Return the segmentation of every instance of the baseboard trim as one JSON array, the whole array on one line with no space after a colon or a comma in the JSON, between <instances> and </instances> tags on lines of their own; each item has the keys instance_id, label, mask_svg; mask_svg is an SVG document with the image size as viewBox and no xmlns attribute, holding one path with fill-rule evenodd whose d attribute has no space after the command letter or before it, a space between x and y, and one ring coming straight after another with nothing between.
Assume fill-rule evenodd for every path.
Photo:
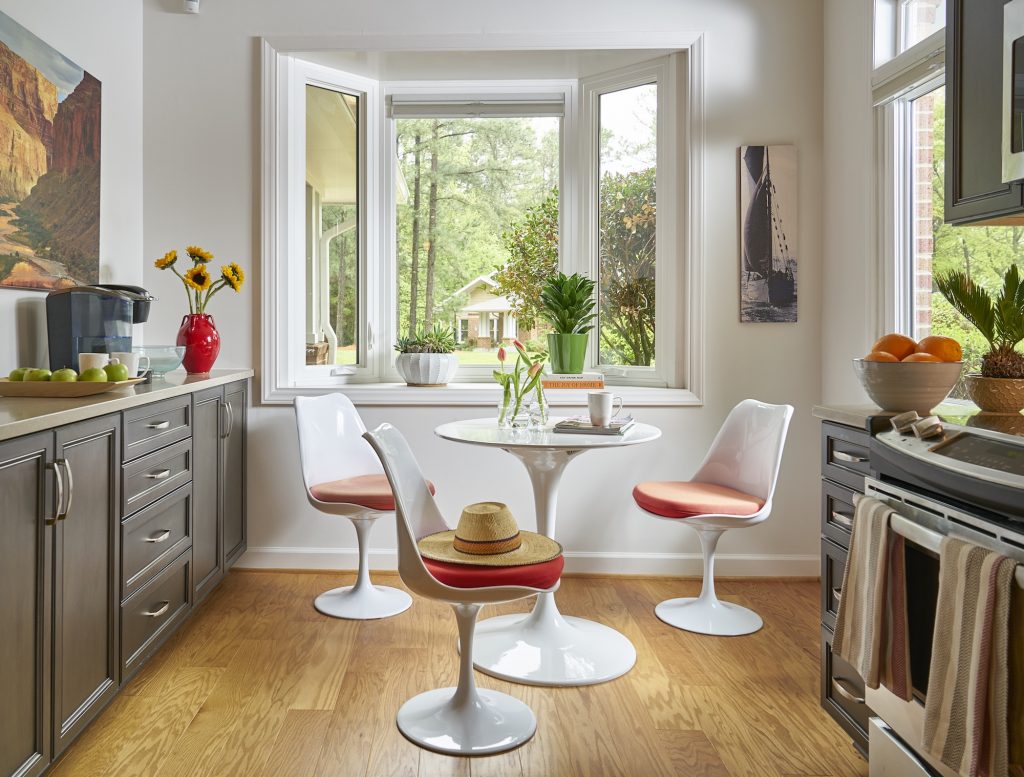
<instances>
[{"instance_id":1,"label":"baseboard trim","mask_svg":"<svg viewBox=\"0 0 1024 777\"><path fill-rule=\"evenodd\" d=\"M698 553L645 553L566 551L566 568L567 573L680 577L699 577L702 573L702 559ZM356 548L334 548L251 546L233 567L240 570L353 570L357 564ZM717 554L716 559L716 575L723 577L764 577L817 578L820 572L820 559L819 555ZM394 549L372 549L369 554L371 569L394 570L397 566L397 555Z\"/></svg>"}]
</instances>

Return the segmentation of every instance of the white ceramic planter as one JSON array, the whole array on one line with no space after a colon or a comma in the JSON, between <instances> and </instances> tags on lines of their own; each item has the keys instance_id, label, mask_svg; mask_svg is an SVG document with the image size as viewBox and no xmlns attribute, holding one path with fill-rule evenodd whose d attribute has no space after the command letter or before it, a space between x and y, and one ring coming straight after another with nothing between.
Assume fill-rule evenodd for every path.
<instances>
[{"instance_id":1,"label":"white ceramic planter","mask_svg":"<svg viewBox=\"0 0 1024 777\"><path fill-rule=\"evenodd\" d=\"M453 379L458 369L458 358L456 354L419 353L406 354L402 353L397 356L395 365L398 372L409 386L440 386L445 385Z\"/></svg>"}]
</instances>

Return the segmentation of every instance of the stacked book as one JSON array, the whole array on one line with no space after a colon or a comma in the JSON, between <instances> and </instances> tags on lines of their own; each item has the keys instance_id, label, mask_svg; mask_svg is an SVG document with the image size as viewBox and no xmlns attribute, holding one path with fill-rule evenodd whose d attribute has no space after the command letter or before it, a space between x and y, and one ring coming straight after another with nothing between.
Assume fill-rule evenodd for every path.
<instances>
[{"instance_id":1,"label":"stacked book","mask_svg":"<svg viewBox=\"0 0 1024 777\"><path fill-rule=\"evenodd\" d=\"M555 432L563 433L582 434L615 435L621 435L634 425L635 421L631 416L613 418L608 426L594 426L586 415L565 419L556 423L553 428Z\"/></svg>"},{"instance_id":2,"label":"stacked book","mask_svg":"<svg viewBox=\"0 0 1024 777\"><path fill-rule=\"evenodd\" d=\"M541 383L544 390L569 389L580 389L593 390L605 388L604 375L598 372L586 372L578 374L546 374L542 376Z\"/></svg>"}]
</instances>

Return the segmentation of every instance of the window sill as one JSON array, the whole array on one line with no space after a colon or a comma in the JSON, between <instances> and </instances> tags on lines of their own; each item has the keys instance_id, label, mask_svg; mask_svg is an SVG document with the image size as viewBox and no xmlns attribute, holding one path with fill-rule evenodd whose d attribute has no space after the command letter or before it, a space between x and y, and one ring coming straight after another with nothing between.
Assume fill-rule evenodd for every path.
<instances>
[{"instance_id":1,"label":"window sill","mask_svg":"<svg viewBox=\"0 0 1024 777\"><path fill-rule=\"evenodd\" d=\"M441 387L411 387L401 383L337 384L270 389L263 399L263 404L292 404L295 397L343 393L357 405L368 406L396 406L481 407L496 408L500 395L497 384L479 383L454 383ZM625 407L656 407L701 406L703 401L687 389L626 386L607 386L609 390L622 397ZM586 407L587 390L558 390L544 392L550 407Z\"/></svg>"}]
</instances>

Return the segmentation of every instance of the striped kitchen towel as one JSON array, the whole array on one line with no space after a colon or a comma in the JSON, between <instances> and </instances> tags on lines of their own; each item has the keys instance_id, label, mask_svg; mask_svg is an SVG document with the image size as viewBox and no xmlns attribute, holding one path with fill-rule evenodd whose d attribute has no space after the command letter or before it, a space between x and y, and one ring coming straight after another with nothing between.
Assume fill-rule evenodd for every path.
<instances>
[{"instance_id":1,"label":"striped kitchen towel","mask_svg":"<svg viewBox=\"0 0 1024 777\"><path fill-rule=\"evenodd\" d=\"M877 688L879 684L882 649L886 639L885 609L889 558L889 520L893 511L881 501L868 497L860 497L856 508L848 558L845 570L832 650L850 664L860 675L868 687Z\"/></svg>"},{"instance_id":2,"label":"striped kitchen towel","mask_svg":"<svg viewBox=\"0 0 1024 777\"><path fill-rule=\"evenodd\" d=\"M963 777L1006 777L1009 772L1009 676L1008 665L1010 610L1016 564L1014 560L970 543L948 537L943 540L940 552L940 579L930 672L925 708L923 746L925 751Z\"/></svg>"},{"instance_id":3,"label":"striped kitchen towel","mask_svg":"<svg viewBox=\"0 0 1024 777\"><path fill-rule=\"evenodd\" d=\"M909 642L906 585L905 541L903 536L894 531L889 536L888 563L888 577L886 585L886 596L884 645L880 671L880 683L903 700L909 701L912 697L912 687L909 657Z\"/></svg>"}]
</instances>

